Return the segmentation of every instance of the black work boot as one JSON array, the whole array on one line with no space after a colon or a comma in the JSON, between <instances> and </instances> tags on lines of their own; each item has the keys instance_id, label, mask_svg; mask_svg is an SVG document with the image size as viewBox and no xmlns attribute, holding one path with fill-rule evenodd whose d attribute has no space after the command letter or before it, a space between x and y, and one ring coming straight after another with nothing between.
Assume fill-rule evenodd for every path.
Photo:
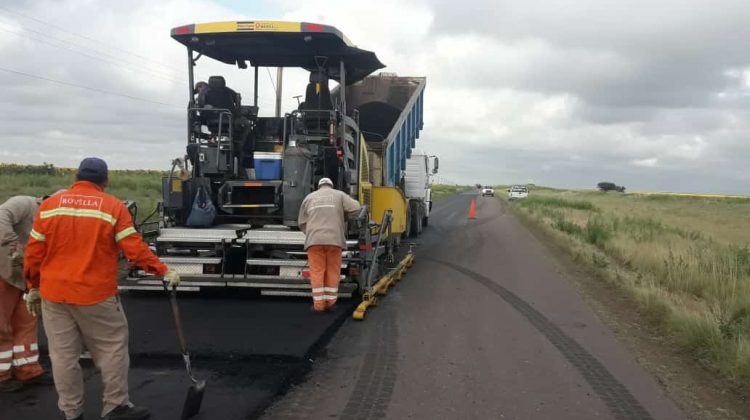
<instances>
[{"instance_id":1,"label":"black work boot","mask_svg":"<svg viewBox=\"0 0 750 420\"><path fill-rule=\"evenodd\" d=\"M21 390L24 386L22 382L14 378L11 378L0 382L0 393L6 393L15 392Z\"/></svg>"},{"instance_id":2,"label":"black work boot","mask_svg":"<svg viewBox=\"0 0 750 420\"><path fill-rule=\"evenodd\" d=\"M147 409L143 407L139 407L129 404L127 405L122 405L117 407L104 416L102 420L139 420L146 419L150 417L150 413Z\"/></svg>"}]
</instances>

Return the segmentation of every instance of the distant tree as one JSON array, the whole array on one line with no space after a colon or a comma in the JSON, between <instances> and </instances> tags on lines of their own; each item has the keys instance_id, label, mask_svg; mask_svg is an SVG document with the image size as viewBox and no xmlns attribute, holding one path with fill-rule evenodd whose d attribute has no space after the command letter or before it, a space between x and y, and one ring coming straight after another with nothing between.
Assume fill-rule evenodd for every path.
<instances>
[{"instance_id":1,"label":"distant tree","mask_svg":"<svg viewBox=\"0 0 750 420\"><path fill-rule=\"evenodd\" d=\"M616 190L617 186L617 185L611 182L598 182L597 186L599 190L605 192L612 191Z\"/></svg>"},{"instance_id":2,"label":"distant tree","mask_svg":"<svg viewBox=\"0 0 750 420\"><path fill-rule=\"evenodd\" d=\"M614 183L610 182L601 182L597 184L597 187L600 191L605 192L614 191L624 193L627 187L623 186L619 186Z\"/></svg>"}]
</instances>

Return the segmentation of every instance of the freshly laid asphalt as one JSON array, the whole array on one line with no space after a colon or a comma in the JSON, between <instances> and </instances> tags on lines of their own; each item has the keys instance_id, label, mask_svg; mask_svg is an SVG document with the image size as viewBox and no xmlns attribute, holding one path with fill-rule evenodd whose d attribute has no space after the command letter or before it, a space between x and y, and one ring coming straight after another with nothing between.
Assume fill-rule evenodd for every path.
<instances>
[{"instance_id":1,"label":"freshly laid asphalt","mask_svg":"<svg viewBox=\"0 0 750 420\"><path fill-rule=\"evenodd\" d=\"M335 312L317 315L310 312L311 303L304 299L258 299L245 293L241 297L221 291L210 295L182 295L179 301L195 375L199 379L206 379L208 383L201 412L195 419L243 419L257 415L288 383L310 367L310 358L326 341L350 312L352 302L340 304ZM178 419L189 384L179 351L168 300L161 294L141 294L129 293L122 295L122 303L129 320L131 361L130 384L131 399L134 403L148 407L154 419ZM59 419L54 387L37 386L14 394L0 394L0 419ZM99 418L101 407L101 379L90 362L84 361L86 382L85 416L90 419ZM45 348L44 332L40 330L40 345ZM43 356L41 361L48 366L47 358Z\"/></svg>"},{"instance_id":2,"label":"freshly laid asphalt","mask_svg":"<svg viewBox=\"0 0 750 420\"><path fill-rule=\"evenodd\" d=\"M326 357L317 363L304 382L294 387L265 412L266 419L338 418L351 419L681 419L685 416L607 328L594 315L570 282L561 275L562 270L537 240L517 222L495 198L464 194L438 202L425 235L419 238L415 264L402 281L361 323L347 322L327 347ZM476 199L477 220L467 220L470 199Z\"/></svg>"},{"instance_id":3,"label":"freshly laid asphalt","mask_svg":"<svg viewBox=\"0 0 750 420\"><path fill-rule=\"evenodd\" d=\"M539 243L505 211L497 199L464 194L438 201L426 232L415 241L417 262L404 278L360 323L350 319L351 305L340 305L336 314L312 315L307 299L262 299L221 293L183 296L180 302L197 377L209 380L200 419L241 419L262 417L270 419L375 419L680 419L685 417L664 392L595 316ZM132 366L130 380L132 401L150 408L155 419L177 419L189 383L182 367L167 299L160 295L125 294L122 301L130 322ZM0 395L1 419L57 419L56 396L52 387L36 387L14 394ZM86 419L98 418L101 403L98 373L87 366ZM477 199L477 220L466 219L470 199Z\"/></svg>"}]
</instances>

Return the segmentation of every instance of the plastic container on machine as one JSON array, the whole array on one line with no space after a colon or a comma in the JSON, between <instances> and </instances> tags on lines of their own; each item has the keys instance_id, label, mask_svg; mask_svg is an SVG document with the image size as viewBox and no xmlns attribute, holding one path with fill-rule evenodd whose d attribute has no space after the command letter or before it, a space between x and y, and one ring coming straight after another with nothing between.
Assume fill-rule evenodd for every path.
<instances>
[{"instance_id":1,"label":"plastic container on machine","mask_svg":"<svg viewBox=\"0 0 750 420\"><path fill-rule=\"evenodd\" d=\"M261 180L276 180L281 179L282 169L282 154L275 152L254 152L254 162L256 179Z\"/></svg>"}]
</instances>

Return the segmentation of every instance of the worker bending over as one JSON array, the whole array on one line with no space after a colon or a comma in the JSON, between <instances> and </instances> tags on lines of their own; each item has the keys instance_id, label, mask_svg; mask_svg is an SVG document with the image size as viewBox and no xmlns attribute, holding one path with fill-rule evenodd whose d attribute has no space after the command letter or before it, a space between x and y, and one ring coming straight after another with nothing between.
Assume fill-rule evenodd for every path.
<instances>
[{"instance_id":1,"label":"worker bending over","mask_svg":"<svg viewBox=\"0 0 750 420\"><path fill-rule=\"evenodd\" d=\"M15 392L25 385L39 381L43 374L43 370L38 361L39 357L37 337L37 319L29 313L23 300L26 284L22 276L24 251L41 198L28 196L15 196L0 205L0 392Z\"/></svg>"},{"instance_id":2,"label":"worker bending over","mask_svg":"<svg viewBox=\"0 0 750 420\"><path fill-rule=\"evenodd\" d=\"M342 251L346 246L346 219L355 217L360 209L360 204L345 193L333 188L333 182L328 178L322 178L318 184L318 190L310 194L304 200L299 211L298 224L301 231L306 234L305 243L305 248L308 254L313 301L313 310L319 312L331 309L336 303L341 272Z\"/></svg>"},{"instance_id":3,"label":"worker bending over","mask_svg":"<svg viewBox=\"0 0 750 420\"><path fill-rule=\"evenodd\" d=\"M84 344L89 351L95 364L100 371L103 383L103 406L102 415L105 420L126 419L144 419L150 416L147 409L135 406L130 402L128 388L129 357L128 352L128 325L117 294L118 252L122 251L127 258L148 273L161 276L172 285L179 284L179 276L160 262L135 230L131 216L122 201L102 191L108 186L108 170L105 162L97 158L86 158L80 164L75 183L66 192L54 195L42 203L33 223L25 258L24 276L31 288L27 297L29 312L36 316L41 312L45 326L55 386L59 395L58 406L67 419L83 419L84 385L79 359Z\"/></svg>"}]
</instances>

